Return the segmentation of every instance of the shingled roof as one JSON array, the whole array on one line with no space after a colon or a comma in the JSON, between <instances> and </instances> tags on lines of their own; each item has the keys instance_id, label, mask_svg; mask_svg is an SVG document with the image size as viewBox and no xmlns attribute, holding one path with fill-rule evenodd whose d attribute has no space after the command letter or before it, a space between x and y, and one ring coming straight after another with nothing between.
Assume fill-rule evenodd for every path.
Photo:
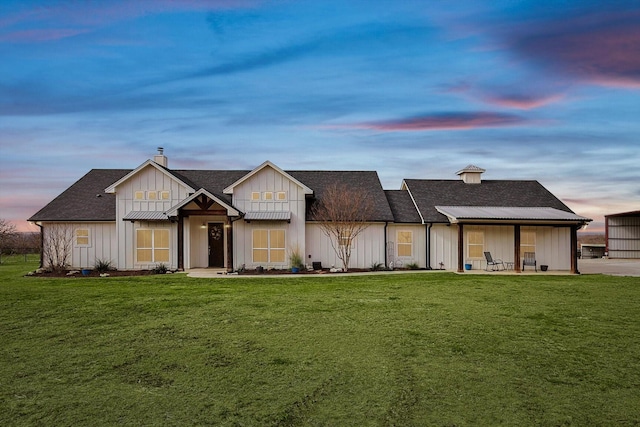
<instances>
[{"instance_id":1,"label":"shingled roof","mask_svg":"<svg viewBox=\"0 0 640 427\"><path fill-rule=\"evenodd\" d=\"M549 207L572 213L570 209L537 181L497 180L484 180L479 184L467 184L460 180L433 180L405 179L404 183L416 202L419 211L425 222L448 223L447 217L438 211L434 206L462 206L527 207Z\"/></svg>"},{"instance_id":2,"label":"shingled roof","mask_svg":"<svg viewBox=\"0 0 640 427\"><path fill-rule=\"evenodd\" d=\"M402 190L385 190L385 194L394 217L394 222L399 223L421 223L421 219L419 214L415 207L415 206L408 191Z\"/></svg>"},{"instance_id":3,"label":"shingled roof","mask_svg":"<svg viewBox=\"0 0 640 427\"><path fill-rule=\"evenodd\" d=\"M121 169L93 169L72 185L29 219L29 221L116 221L116 199L115 194L108 194L104 192L106 188L132 171Z\"/></svg>"}]
</instances>

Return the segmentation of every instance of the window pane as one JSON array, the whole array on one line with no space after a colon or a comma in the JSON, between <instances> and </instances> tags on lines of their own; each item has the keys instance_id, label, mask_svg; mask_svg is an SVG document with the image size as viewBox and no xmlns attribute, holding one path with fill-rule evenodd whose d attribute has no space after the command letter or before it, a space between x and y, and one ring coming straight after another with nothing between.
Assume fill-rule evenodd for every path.
<instances>
[{"instance_id":1,"label":"window pane","mask_svg":"<svg viewBox=\"0 0 640 427\"><path fill-rule=\"evenodd\" d=\"M278 192L277 195L277 199L280 200L286 200L286 192Z\"/></svg>"},{"instance_id":2,"label":"window pane","mask_svg":"<svg viewBox=\"0 0 640 427\"><path fill-rule=\"evenodd\" d=\"M398 243L403 243L407 244L408 243L412 243L412 232L408 231L399 231L397 235L398 237Z\"/></svg>"},{"instance_id":3,"label":"window pane","mask_svg":"<svg viewBox=\"0 0 640 427\"><path fill-rule=\"evenodd\" d=\"M155 230L154 233L154 247L157 248L169 248L169 230L165 230L159 229L161 230Z\"/></svg>"},{"instance_id":4,"label":"window pane","mask_svg":"<svg viewBox=\"0 0 640 427\"><path fill-rule=\"evenodd\" d=\"M150 249L139 249L136 251L137 255L137 261L140 262L151 262L152 260L152 250Z\"/></svg>"},{"instance_id":5,"label":"window pane","mask_svg":"<svg viewBox=\"0 0 640 427\"><path fill-rule=\"evenodd\" d=\"M271 230L270 233L270 248L274 248L283 249L285 248L285 235L284 230Z\"/></svg>"},{"instance_id":6,"label":"window pane","mask_svg":"<svg viewBox=\"0 0 640 427\"><path fill-rule=\"evenodd\" d=\"M252 192L251 199L254 200L260 200L260 193L258 192Z\"/></svg>"},{"instance_id":7,"label":"window pane","mask_svg":"<svg viewBox=\"0 0 640 427\"><path fill-rule=\"evenodd\" d=\"M167 249L156 249L154 253L155 257L154 261L157 262L169 262L169 250Z\"/></svg>"},{"instance_id":8,"label":"window pane","mask_svg":"<svg viewBox=\"0 0 640 427\"><path fill-rule=\"evenodd\" d=\"M267 200L272 200L273 198L273 193L271 192L265 192L264 195L264 199Z\"/></svg>"},{"instance_id":9,"label":"window pane","mask_svg":"<svg viewBox=\"0 0 640 427\"><path fill-rule=\"evenodd\" d=\"M412 256L412 247L411 245L403 244L399 244L398 247L398 256L403 257L408 257Z\"/></svg>"},{"instance_id":10,"label":"window pane","mask_svg":"<svg viewBox=\"0 0 640 427\"><path fill-rule=\"evenodd\" d=\"M273 249L270 251L271 257L270 262L284 262L285 260L285 253L284 249Z\"/></svg>"},{"instance_id":11,"label":"window pane","mask_svg":"<svg viewBox=\"0 0 640 427\"><path fill-rule=\"evenodd\" d=\"M469 246L469 257L474 258L481 258L484 256L483 253L483 247L478 245L471 245L473 246Z\"/></svg>"},{"instance_id":12,"label":"window pane","mask_svg":"<svg viewBox=\"0 0 640 427\"><path fill-rule=\"evenodd\" d=\"M76 240L76 244L79 245L88 245L89 243L89 238L87 237L78 237Z\"/></svg>"},{"instance_id":13,"label":"window pane","mask_svg":"<svg viewBox=\"0 0 640 427\"><path fill-rule=\"evenodd\" d=\"M253 262L268 262L268 250L266 249L254 249L253 252Z\"/></svg>"},{"instance_id":14,"label":"window pane","mask_svg":"<svg viewBox=\"0 0 640 427\"><path fill-rule=\"evenodd\" d=\"M138 230L136 231L137 237L137 247L140 248L152 248L151 230Z\"/></svg>"},{"instance_id":15,"label":"window pane","mask_svg":"<svg viewBox=\"0 0 640 427\"><path fill-rule=\"evenodd\" d=\"M267 230L253 230L253 248L266 248L268 247L267 238Z\"/></svg>"},{"instance_id":16,"label":"window pane","mask_svg":"<svg viewBox=\"0 0 640 427\"><path fill-rule=\"evenodd\" d=\"M151 191L147 192L147 198L150 200L156 200L157 198L157 193L154 191Z\"/></svg>"}]
</instances>

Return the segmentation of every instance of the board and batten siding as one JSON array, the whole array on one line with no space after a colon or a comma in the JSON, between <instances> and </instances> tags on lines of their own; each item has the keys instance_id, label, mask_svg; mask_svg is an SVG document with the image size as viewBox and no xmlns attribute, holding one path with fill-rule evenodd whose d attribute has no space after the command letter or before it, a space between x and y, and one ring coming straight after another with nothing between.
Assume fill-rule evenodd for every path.
<instances>
[{"instance_id":1,"label":"board and batten siding","mask_svg":"<svg viewBox=\"0 0 640 427\"><path fill-rule=\"evenodd\" d=\"M426 226L414 224L389 224L387 228L387 263L393 262L393 266L400 266L405 267L409 264L416 263L419 268L426 268ZM398 256L398 231L410 231L412 234L412 252L411 256ZM383 259L380 263L384 263Z\"/></svg>"},{"instance_id":2,"label":"board and batten siding","mask_svg":"<svg viewBox=\"0 0 640 427\"><path fill-rule=\"evenodd\" d=\"M185 249L184 258L185 268L207 268L209 265L209 248L208 223L217 223L225 225L227 221L227 216L195 216L185 218L184 221L185 233L184 231L185 241L184 247ZM227 232L223 233L224 245L224 253L225 265L227 258Z\"/></svg>"},{"instance_id":3,"label":"board and batten siding","mask_svg":"<svg viewBox=\"0 0 640 427\"><path fill-rule=\"evenodd\" d=\"M67 240L69 249L68 256L69 267L73 269L93 268L97 261L101 261L110 262L114 268L116 267L115 260L117 256L118 248L116 236L116 227L114 222L87 222L57 223L45 222L42 224L44 236L44 243L47 244L54 234ZM77 244L76 235L76 230L86 230L88 240L87 244ZM46 267L47 260L42 260Z\"/></svg>"},{"instance_id":4,"label":"board and batten siding","mask_svg":"<svg viewBox=\"0 0 640 427\"><path fill-rule=\"evenodd\" d=\"M234 269L244 266L251 269L260 266L267 268L285 269L289 267L289 254L296 248L304 258L306 248L305 229L306 198L302 187L272 167L265 167L243 182L233 188L233 205L243 212L290 212L290 222L284 221L252 221L248 223L243 220L235 221L233 227ZM253 229L285 229L285 249L286 253L284 263L262 263L253 261ZM277 192L285 192L286 196L285 200L277 200ZM259 200L252 200L252 193L260 193ZM268 192L272 194L272 200L266 200L264 196Z\"/></svg>"},{"instance_id":5,"label":"board and batten siding","mask_svg":"<svg viewBox=\"0 0 640 427\"><path fill-rule=\"evenodd\" d=\"M373 223L357 236L353 244L349 268L368 268L377 263L384 264L385 259L384 230L384 224L380 223ZM342 262L337 256L329 238L317 223L307 223L306 229L307 249L305 257L307 263L314 262L322 262L323 269L333 266L337 268L342 268Z\"/></svg>"},{"instance_id":6,"label":"board and batten siding","mask_svg":"<svg viewBox=\"0 0 640 427\"><path fill-rule=\"evenodd\" d=\"M117 269L140 269L153 268L156 264L140 264L136 262L135 246L136 230L142 228L169 228L173 231L170 234L170 263L169 268L177 268L177 225L172 224L168 221L140 222L123 221L124 216L133 211L160 211L164 212L187 197L187 188L170 176L151 165L148 165L116 188L116 220L117 236L119 244L117 262ZM158 197L154 200L149 200L147 194L151 191L156 192L169 191L169 200L162 200ZM135 200L136 191L142 191L145 195L144 200Z\"/></svg>"}]
</instances>

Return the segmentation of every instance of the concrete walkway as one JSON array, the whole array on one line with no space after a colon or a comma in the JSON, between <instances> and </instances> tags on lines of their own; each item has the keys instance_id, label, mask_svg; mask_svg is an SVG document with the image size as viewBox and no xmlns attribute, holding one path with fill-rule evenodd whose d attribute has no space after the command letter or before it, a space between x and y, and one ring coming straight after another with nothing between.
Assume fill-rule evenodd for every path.
<instances>
[{"instance_id":1,"label":"concrete walkway","mask_svg":"<svg viewBox=\"0 0 640 427\"><path fill-rule=\"evenodd\" d=\"M248 275L226 274L226 270L220 269L198 268L200 269L192 269L187 271L188 277L201 278L267 278L271 277L280 278L322 277L377 275L383 274L387 275L398 274L425 274L443 272L443 270L407 270L342 273L307 274L268 274ZM618 276L629 276L640 277L640 260L606 259L580 259L578 262L578 268L581 274L604 274ZM467 271L459 274L464 274L485 275L489 274L504 275L569 275L570 271L551 271L543 272L539 270L536 272L528 266L525 271L520 273L511 270L503 271L488 271L477 269Z\"/></svg>"}]
</instances>

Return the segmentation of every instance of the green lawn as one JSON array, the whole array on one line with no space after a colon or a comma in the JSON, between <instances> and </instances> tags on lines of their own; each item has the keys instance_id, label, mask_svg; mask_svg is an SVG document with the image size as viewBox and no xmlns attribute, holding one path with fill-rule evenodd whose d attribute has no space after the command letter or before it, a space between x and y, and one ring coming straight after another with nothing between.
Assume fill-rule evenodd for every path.
<instances>
[{"instance_id":1,"label":"green lawn","mask_svg":"<svg viewBox=\"0 0 640 427\"><path fill-rule=\"evenodd\" d=\"M448 273L339 277L191 279L182 274L125 278L92 278L48 279L21 276L34 264L2 263L0 275L0 425L171 425L272 426L319 425L325 426L632 425L640 424L640 278L598 276L543 276L457 275Z\"/></svg>"}]
</instances>

